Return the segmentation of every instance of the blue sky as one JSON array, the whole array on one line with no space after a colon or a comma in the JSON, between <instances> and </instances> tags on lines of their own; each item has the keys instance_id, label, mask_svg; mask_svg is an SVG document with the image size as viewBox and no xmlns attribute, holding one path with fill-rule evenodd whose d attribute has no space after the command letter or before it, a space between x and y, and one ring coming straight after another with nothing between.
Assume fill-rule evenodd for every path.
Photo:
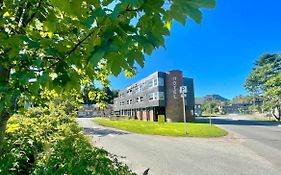
<instances>
[{"instance_id":1,"label":"blue sky","mask_svg":"<svg viewBox=\"0 0 281 175\"><path fill-rule=\"evenodd\" d=\"M217 0L216 8L209 10L203 10L203 20L201 24L196 24L192 21L188 20L187 25L183 26L174 22L171 31L171 35L166 40L166 45L167 49L162 48L155 51L151 56L147 56L144 69L138 69L138 76L127 80L122 73L120 76L111 78L111 89L121 89L139 80L156 71L166 71L175 69L179 69L183 71L185 76L194 78L195 88L195 96L203 96L209 94L219 94L229 99L241 94L247 94L243 87L243 83L247 76L250 72L256 59L261 55L265 53L271 53L281 51L281 15L280 10L281 4L281 0Z\"/></svg>"}]
</instances>

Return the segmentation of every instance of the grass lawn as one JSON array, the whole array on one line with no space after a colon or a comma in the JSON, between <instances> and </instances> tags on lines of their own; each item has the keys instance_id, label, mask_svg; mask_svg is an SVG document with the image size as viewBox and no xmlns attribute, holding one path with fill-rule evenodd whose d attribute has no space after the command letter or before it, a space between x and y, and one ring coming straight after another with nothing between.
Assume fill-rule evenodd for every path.
<instances>
[{"instance_id":1,"label":"grass lawn","mask_svg":"<svg viewBox=\"0 0 281 175\"><path fill-rule=\"evenodd\" d=\"M204 123L187 123L187 136L184 132L184 123L171 123L159 124L156 122L143 121L135 120L111 120L103 118L95 118L94 122L101 125L115 128L132 132L136 133L153 135L172 136L179 136L200 137L218 137L222 136L227 135L226 131L213 125L211 125Z\"/></svg>"}]
</instances>

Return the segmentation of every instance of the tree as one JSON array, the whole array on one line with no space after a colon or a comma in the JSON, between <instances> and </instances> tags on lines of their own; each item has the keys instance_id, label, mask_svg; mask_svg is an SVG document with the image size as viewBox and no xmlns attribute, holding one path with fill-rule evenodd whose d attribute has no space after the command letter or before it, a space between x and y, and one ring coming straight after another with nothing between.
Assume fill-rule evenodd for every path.
<instances>
[{"instance_id":1,"label":"tree","mask_svg":"<svg viewBox=\"0 0 281 175\"><path fill-rule=\"evenodd\" d=\"M109 104L113 104L114 102L114 98L118 97L118 91L116 90L112 90L108 87L104 87L103 90L105 92L106 96L105 102Z\"/></svg>"},{"instance_id":2,"label":"tree","mask_svg":"<svg viewBox=\"0 0 281 175\"><path fill-rule=\"evenodd\" d=\"M220 110L219 109L221 105L223 102L222 102L218 100L214 100L204 103L202 109L203 107L203 112L211 114L214 114L219 113Z\"/></svg>"},{"instance_id":3,"label":"tree","mask_svg":"<svg viewBox=\"0 0 281 175\"><path fill-rule=\"evenodd\" d=\"M266 85L268 89L265 92L265 97L266 95L269 99L269 101L267 101L267 108L270 108L273 116L279 121L281 120L281 71L279 71L279 73L275 76L271 78L267 81L265 85Z\"/></svg>"},{"instance_id":4,"label":"tree","mask_svg":"<svg viewBox=\"0 0 281 175\"><path fill-rule=\"evenodd\" d=\"M94 83L89 83L85 85L81 88L81 93L84 105L85 104L91 104L102 103L113 104L113 102L114 98L118 97L118 91L116 90L112 90L108 87L103 87L102 89L98 88L95 87Z\"/></svg>"},{"instance_id":5,"label":"tree","mask_svg":"<svg viewBox=\"0 0 281 175\"><path fill-rule=\"evenodd\" d=\"M240 95L235 97L234 97L231 102L233 104L249 104L253 101L252 100L251 96L246 96Z\"/></svg>"},{"instance_id":6,"label":"tree","mask_svg":"<svg viewBox=\"0 0 281 175\"><path fill-rule=\"evenodd\" d=\"M19 0L15 1L5 0L0 0L0 117L0 151L3 145L3 138L7 122L11 115L16 112L16 107L22 98L41 98L40 93L45 89L55 90L59 93L65 93L75 88L79 93L81 85L96 80L100 80L102 85L108 84L108 75L112 74L116 76L122 71L129 72L134 72L136 63L143 67L145 54L151 54L154 49L165 46L165 37L169 35L171 24L174 20L185 25L187 16L200 23L202 16L200 7L213 8L216 0L116 0Z\"/></svg>"},{"instance_id":7,"label":"tree","mask_svg":"<svg viewBox=\"0 0 281 175\"><path fill-rule=\"evenodd\" d=\"M81 93L84 105L85 104L93 104L97 103L97 99L95 94L98 94L100 91L100 89L96 88L94 84L95 83L88 83L81 88Z\"/></svg>"},{"instance_id":8,"label":"tree","mask_svg":"<svg viewBox=\"0 0 281 175\"><path fill-rule=\"evenodd\" d=\"M272 113L275 118L280 121L281 117L281 80L281 54L265 54L258 59L251 73L246 80L244 85L247 91L252 94L256 95L258 94L262 94L264 99L265 104L268 110L271 110Z\"/></svg>"}]
</instances>

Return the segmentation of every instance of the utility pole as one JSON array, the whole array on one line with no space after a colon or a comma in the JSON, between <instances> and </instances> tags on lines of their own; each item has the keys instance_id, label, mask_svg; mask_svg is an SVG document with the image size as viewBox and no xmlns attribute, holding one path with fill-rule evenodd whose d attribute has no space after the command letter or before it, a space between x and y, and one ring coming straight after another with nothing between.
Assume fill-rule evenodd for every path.
<instances>
[{"instance_id":1,"label":"utility pole","mask_svg":"<svg viewBox=\"0 0 281 175\"><path fill-rule=\"evenodd\" d=\"M253 101L254 111L253 111L255 114L256 110L256 98L254 93L253 95Z\"/></svg>"},{"instance_id":2,"label":"utility pole","mask_svg":"<svg viewBox=\"0 0 281 175\"><path fill-rule=\"evenodd\" d=\"M210 98L207 98L207 102L209 102L209 113L210 111L209 120L209 124L212 125L211 114L212 116L212 110L211 106L212 98L208 97Z\"/></svg>"},{"instance_id":3,"label":"utility pole","mask_svg":"<svg viewBox=\"0 0 281 175\"><path fill-rule=\"evenodd\" d=\"M212 122L211 117L212 113L211 102L209 104L210 115L209 118L209 123L211 126Z\"/></svg>"}]
</instances>

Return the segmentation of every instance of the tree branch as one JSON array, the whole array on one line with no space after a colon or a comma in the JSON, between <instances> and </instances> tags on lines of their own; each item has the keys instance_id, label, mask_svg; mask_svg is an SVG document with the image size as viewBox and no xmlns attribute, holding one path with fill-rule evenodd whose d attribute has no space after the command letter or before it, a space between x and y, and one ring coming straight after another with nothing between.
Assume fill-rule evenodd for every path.
<instances>
[{"instance_id":1,"label":"tree branch","mask_svg":"<svg viewBox=\"0 0 281 175\"><path fill-rule=\"evenodd\" d=\"M52 68L58 64L62 61L61 59L57 59L58 61L50 65L50 66L39 69L29 69L36 72L42 72Z\"/></svg>"},{"instance_id":2,"label":"tree branch","mask_svg":"<svg viewBox=\"0 0 281 175\"><path fill-rule=\"evenodd\" d=\"M0 8L2 8L3 4L3 0L0 0Z\"/></svg>"},{"instance_id":3,"label":"tree branch","mask_svg":"<svg viewBox=\"0 0 281 175\"><path fill-rule=\"evenodd\" d=\"M28 4L26 8L25 9L25 15L24 13L22 20L21 18L22 23L22 27L19 27L19 33L25 33L25 32L24 28L33 20L37 13L37 11L31 14L32 15L28 18L29 15L28 15L30 8L31 4ZM38 3L37 7L35 8L40 8L42 1L43 0L40 0ZM20 22L19 20L18 22ZM22 14L21 15L22 17Z\"/></svg>"},{"instance_id":4,"label":"tree branch","mask_svg":"<svg viewBox=\"0 0 281 175\"><path fill-rule=\"evenodd\" d=\"M94 33L94 29L91 30L93 31L91 31L81 40L68 52L68 55L71 55L82 43L86 40Z\"/></svg>"},{"instance_id":5,"label":"tree branch","mask_svg":"<svg viewBox=\"0 0 281 175\"><path fill-rule=\"evenodd\" d=\"M5 68L3 65L2 66L0 62L0 82L1 84L5 84L9 83L10 72L10 68Z\"/></svg>"},{"instance_id":6,"label":"tree branch","mask_svg":"<svg viewBox=\"0 0 281 175\"><path fill-rule=\"evenodd\" d=\"M132 9L126 8L127 13L128 12L137 12L143 9L141 7L136 9Z\"/></svg>"}]
</instances>

